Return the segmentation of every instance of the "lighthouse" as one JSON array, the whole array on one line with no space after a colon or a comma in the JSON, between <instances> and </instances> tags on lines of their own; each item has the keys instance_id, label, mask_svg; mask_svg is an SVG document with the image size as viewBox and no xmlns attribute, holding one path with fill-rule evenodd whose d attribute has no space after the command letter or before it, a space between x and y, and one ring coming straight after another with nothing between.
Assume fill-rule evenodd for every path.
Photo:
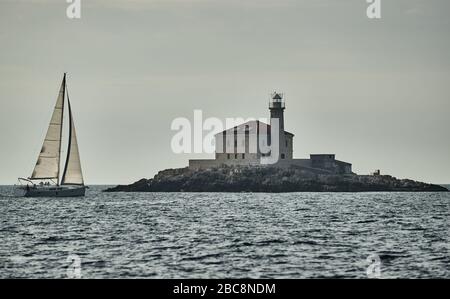
<instances>
[{"instance_id":1,"label":"lighthouse","mask_svg":"<svg viewBox=\"0 0 450 299\"><path fill-rule=\"evenodd\" d=\"M285 103L283 98L283 94L278 92L273 92L269 103L270 117L270 122L271 128L277 121L279 125L274 127L278 127L278 134L279 138L278 147L279 159L285 159L287 156L288 145L285 137L284 124L284 115ZM276 146L275 144L271 146Z\"/></svg>"}]
</instances>

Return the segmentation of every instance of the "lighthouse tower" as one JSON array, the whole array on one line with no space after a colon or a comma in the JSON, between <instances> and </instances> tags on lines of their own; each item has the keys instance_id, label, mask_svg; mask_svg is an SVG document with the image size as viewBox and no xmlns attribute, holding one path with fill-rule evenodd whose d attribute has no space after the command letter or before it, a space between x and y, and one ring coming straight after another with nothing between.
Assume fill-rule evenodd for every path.
<instances>
[{"instance_id":1,"label":"lighthouse tower","mask_svg":"<svg viewBox=\"0 0 450 299\"><path fill-rule=\"evenodd\" d=\"M279 159L286 159L286 154L287 148L286 144L284 128L284 114L285 104L282 93L275 92L271 94L271 99L269 104L270 116L270 122L271 126L278 120L278 131L279 141L278 145Z\"/></svg>"}]
</instances>

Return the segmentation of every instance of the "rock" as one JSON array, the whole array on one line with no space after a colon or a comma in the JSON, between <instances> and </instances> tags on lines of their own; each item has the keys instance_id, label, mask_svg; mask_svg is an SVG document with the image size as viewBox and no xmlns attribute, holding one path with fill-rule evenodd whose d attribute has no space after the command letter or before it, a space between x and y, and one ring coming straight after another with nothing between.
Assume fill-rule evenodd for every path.
<instances>
[{"instance_id":1,"label":"rock","mask_svg":"<svg viewBox=\"0 0 450 299\"><path fill-rule=\"evenodd\" d=\"M405 179L401 180L388 175L336 175L318 174L304 168L294 166L289 168L263 167L222 166L224 167L196 170L187 168L169 169L161 171L151 179L142 179L130 185L121 185L105 190L107 192L224 192L356 192L379 191L436 192L444 192L448 191L445 187Z\"/></svg>"}]
</instances>

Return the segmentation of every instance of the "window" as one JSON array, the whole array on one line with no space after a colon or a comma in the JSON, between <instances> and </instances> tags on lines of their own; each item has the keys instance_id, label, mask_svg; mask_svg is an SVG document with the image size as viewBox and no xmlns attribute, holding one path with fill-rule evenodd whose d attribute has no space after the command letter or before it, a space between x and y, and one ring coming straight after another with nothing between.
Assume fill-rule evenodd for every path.
<instances>
[{"instance_id":1,"label":"window","mask_svg":"<svg viewBox=\"0 0 450 299\"><path fill-rule=\"evenodd\" d=\"M230 154L227 154L227 159L230 159Z\"/></svg>"},{"instance_id":2,"label":"window","mask_svg":"<svg viewBox=\"0 0 450 299\"><path fill-rule=\"evenodd\" d=\"M235 154L235 159L238 159L238 154Z\"/></svg>"},{"instance_id":3,"label":"window","mask_svg":"<svg viewBox=\"0 0 450 299\"><path fill-rule=\"evenodd\" d=\"M281 159L285 159L285 154L283 154L285 153L281 154Z\"/></svg>"},{"instance_id":4,"label":"window","mask_svg":"<svg viewBox=\"0 0 450 299\"><path fill-rule=\"evenodd\" d=\"M245 159L245 154L242 154L242 159Z\"/></svg>"}]
</instances>

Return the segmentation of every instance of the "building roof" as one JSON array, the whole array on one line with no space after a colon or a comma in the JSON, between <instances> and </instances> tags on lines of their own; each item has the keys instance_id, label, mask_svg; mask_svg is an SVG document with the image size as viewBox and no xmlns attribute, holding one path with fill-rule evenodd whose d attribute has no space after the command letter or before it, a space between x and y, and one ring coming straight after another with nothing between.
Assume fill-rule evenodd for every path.
<instances>
[{"instance_id":1,"label":"building roof","mask_svg":"<svg viewBox=\"0 0 450 299\"><path fill-rule=\"evenodd\" d=\"M282 100L282 95L278 93L275 92L272 97L272 99L278 100Z\"/></svg>"},{"instance_id":2,"label":"building roof","mask_svg":"<svg viewBox=\"0 0 450 299\"><path fill-rule=\"evenodd\" d=\"M258 120L253 120L241 124L237 126L228 129L216 134L216 135L221 134L234 133L232 132L237 131L239 133L243 133L248 130L249 134L255 134L259 131L257 131L259 125L259 128L266 131L266 132L270 132L271 128L271 126L270 125L265 123ZM285 131L285 135L289 135L294 136L294 134L289 132Z\"/></svg>"}]
</instances>

